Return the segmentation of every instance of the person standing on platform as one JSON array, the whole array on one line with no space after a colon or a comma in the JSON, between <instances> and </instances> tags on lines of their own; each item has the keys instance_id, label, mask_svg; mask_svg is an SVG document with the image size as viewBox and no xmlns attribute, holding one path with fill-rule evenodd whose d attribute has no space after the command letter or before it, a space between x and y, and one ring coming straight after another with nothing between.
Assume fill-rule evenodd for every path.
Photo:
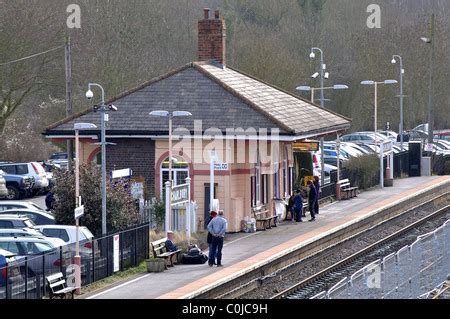
<instances>
[{"instance_id":1,"label":"person standing on platform","mask_svg":"<svg viewBox=\"0 0 450 319\"><path fill-rule=\"evenodd\" d=\"M302 222L303 204L303 198L301 195L301 194L300 190L297 190L294 199L294 203L293 210L295 213L295 218L296 222Z\"/></svg>"},{"instance_id":2,"label":"person standing on platform","mask_svg":"<svg viewBox=\"0 0 450 319\"><path fill-rule=\"evenodd\" d=\"M315 202L317 198L317 193L314 185L312 181L311 180L307 182L307 185L309 189L308 203L310 211L311 217L312 218L308 221L312 222L315 221Z\"/></svg>"},{"instance_id":3,"label":"person standing on platform","mask_svg":"<svg viewBox=\"0 0 450 319\"><path fill-rule=\"evenodd\" d=\"M318 176L314 176L314 184L316 191L316 199L314 207L315 213L317 216L319 213L319 208L320 190L321 186L320 184L320 180Z\"/></svg>"},{"instance_id":4,"label":"person standing on platform","mask_svg":"<svg viewBox=\"0 0 450 319\"><path fill-rule=\"evenodd\" d=\"M209 253L209 259L208 263L210 267L214 267L213 266L217 258L217 267L222 267L222 250L224 241L224 237L227 230L227 221L224 217L224 212L219 210L219 215L210 222L207 227L212 236L212 249ZM215 252L215 257L214 255Z\"/></svg>"},{"instance_id":5,"label":"person standing on platform","mask_svg":"<svg viewBox=\"0 0 450 319\"><path fill-rule=\"evenodd\" d=\"M207 240L208 245L209 249L209 253L213 252L212 251L212 240L213 236L212 236L211 232L208 231ZM217 215L217 212L215 211L211 211L209 219L207 222L207 226ZM213 256L214 260L216 256L216 252L214 252ZM215 265L215 262L214 263Z\"/></svg>"}]
</instances>

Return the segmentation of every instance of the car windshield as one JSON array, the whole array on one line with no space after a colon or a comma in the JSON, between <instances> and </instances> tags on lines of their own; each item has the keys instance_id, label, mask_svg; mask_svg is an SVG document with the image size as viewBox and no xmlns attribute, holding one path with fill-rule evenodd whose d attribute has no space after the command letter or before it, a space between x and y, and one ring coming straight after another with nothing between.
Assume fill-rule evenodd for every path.
<instances>
[{"instance_id":1,"label":"car windshield","mask_svg":"<svg viewBox=\"0 0 450 319\"><path fill-rule=\"evenodd\" d=\"M34 228L36 226L30 219L26 219L25 221L24 219L24 225L29 228Z\"/></svg>"},{"instance_id":2,"label":"car windshield","mask_svg":"<svg viewBox=\"0 0 450 319\"><path fill-rule=\"evenodd\" d=\"M27 252L29 254L37 254L50 251L55 248L50 245L45 243L35 242L30 242L26 244Z\"/></svg>"}]
</instances>

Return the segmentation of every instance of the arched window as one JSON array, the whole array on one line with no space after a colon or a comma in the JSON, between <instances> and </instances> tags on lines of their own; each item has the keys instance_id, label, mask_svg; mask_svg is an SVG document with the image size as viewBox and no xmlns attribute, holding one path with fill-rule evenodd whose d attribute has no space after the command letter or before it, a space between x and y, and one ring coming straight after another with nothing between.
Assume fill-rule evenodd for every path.
<instances>
[{"instance_id":1,"label":"arched window","mask_svg":"<svg viewBox=\"0 0 450 319\"><path fill-rule=\"evenodd\" d=\"M172 178L174 186L181 185L186 183L186 178L189 177L189 166L188 162L181 157L177 156L172 156ZM166 158L162 163L160 169L160 180L161 198L165 199L165 184L169 179L169 158Z\"/></svg>"}]
</instances>

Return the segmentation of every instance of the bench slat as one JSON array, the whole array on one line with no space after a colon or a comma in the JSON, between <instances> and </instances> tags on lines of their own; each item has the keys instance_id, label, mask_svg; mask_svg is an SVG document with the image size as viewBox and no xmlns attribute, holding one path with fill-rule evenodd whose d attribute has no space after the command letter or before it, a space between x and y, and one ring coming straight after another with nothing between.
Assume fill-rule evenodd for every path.
<instances>
[{"instance_id":1,"label":"bench slat","mask_svg":"<svg viewBox=\"0 0 450 319\"><path fill-rule=\"evenodd\" d=\"M57 286L65 285L66 283L66 281L65 280L61 280L59 281L54 283L50 283L50 288L53 288Z\"/></svg>"},{"instance_id":2,"label":"bench slat","mask_svg":"<svg viewBox=\"0 0 450 319\"><path fill-rule=\"evenodd\" d=\"M62 273L58 273L56 274L50 275L45 278L50 282L58 279L63 278L63 274Z\"/></svg>"}]
</instances>

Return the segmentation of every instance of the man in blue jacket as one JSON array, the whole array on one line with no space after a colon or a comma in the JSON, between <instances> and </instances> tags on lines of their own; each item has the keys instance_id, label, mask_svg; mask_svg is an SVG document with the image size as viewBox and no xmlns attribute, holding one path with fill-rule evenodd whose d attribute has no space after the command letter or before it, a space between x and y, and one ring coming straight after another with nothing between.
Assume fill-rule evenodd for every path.
<instances>
[{"instance_id":1,"label":"man in blue jacket","mask_svg":"<svg viewBox=\"0 0 450 319\"><path fill-rule=\"evenodd\" d=\"M210 267L214 267L213 266L217 257L217 267L223 267L221 262L222 258L222 250L224 241L224 237L227 230L227 220L223 217L224 213L223 211L219 211L219 216L211 220L207 227L212 236L212 248L209 252L209 258L208 263Z\"/></svg>"},{"instance_id":2,"label":"man in blue jacket","mask_svg":"<svg viewBox=\"0 0 450 319\"><path fill-rule=\"evenodd\" d=\"M301 194L300 190L297 190L293 202L294 200L294 203L293 210L295 214L295 218L296 222L302 222L303 204L303 198L301 195Z\"/></svg>"},{"instance_id":3,"label":"man in blue jacket","mask_svg":"<svg viewBox=\"0 0 450 319\"><path fill-rule=\"evenodd\" d=\"M312 218L308 221L312 222L315 221L315 205L317 198L317 192L315 187L312 181L311 180L307 182L307 185L309 189L308 203L310 211L311 217Z\"/></svg>"}]
</instances>

